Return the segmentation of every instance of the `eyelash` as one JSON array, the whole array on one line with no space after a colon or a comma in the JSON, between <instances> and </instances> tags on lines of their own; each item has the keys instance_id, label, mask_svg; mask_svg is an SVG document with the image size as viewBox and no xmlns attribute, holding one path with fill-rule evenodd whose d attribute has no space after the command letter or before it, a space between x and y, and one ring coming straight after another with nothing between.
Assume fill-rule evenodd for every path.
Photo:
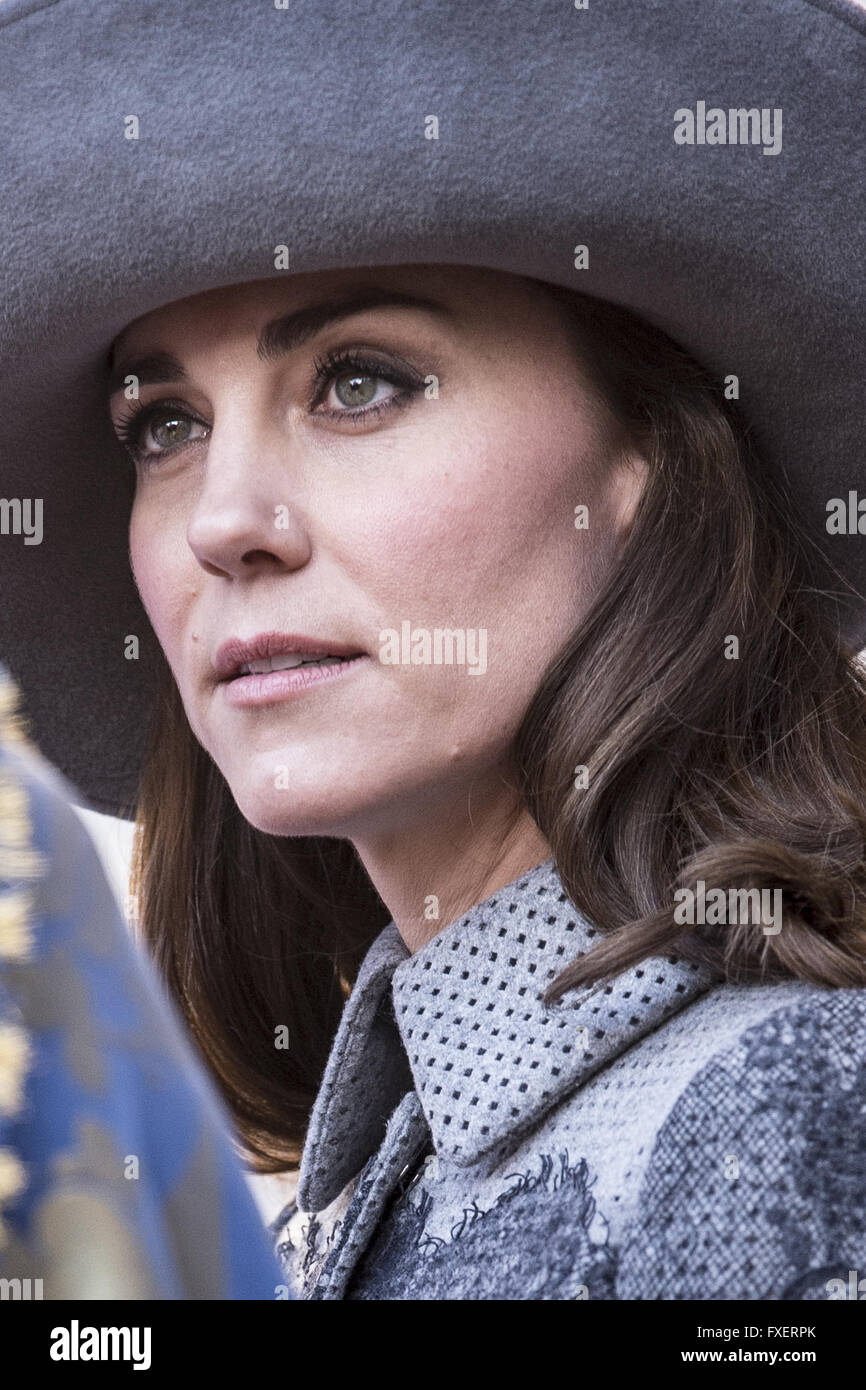
<instances>
[{"instance_id":1,"label":"eyelash","mask_svg":"<svg viewBox=\"0 0 866 1390\"><path fill-rule=\"evenodd\" d=\"M335 377L354 375L370 376L402 389L396 395L364 407L320 412L329 418L353 421L375 417L390 409L405 406L423 387L423 381L407 370L384 364L353 350L330 350L314 359L315 377L313 382L311 407L318 405ZM114 427L118 438L133 460L149 465L198 440L186 441L158 452L147 454L141 448L141 440L147 425L152 419L168 415L181 416L207 428L206 422L190 412L182 401L160 400L147 405L132 405L116 422Z\"/></svg>"}]
</instances>

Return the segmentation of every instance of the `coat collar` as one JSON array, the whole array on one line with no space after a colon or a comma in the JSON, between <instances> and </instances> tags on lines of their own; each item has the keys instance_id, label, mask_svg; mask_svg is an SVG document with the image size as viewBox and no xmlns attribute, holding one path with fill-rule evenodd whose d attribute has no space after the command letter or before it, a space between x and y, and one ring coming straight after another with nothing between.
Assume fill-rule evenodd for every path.
<instances>
[{"instance_id":1,"label":"coat collar","mask_svg":"<svg viewBox=\"0 0 866 1390\"><path fill-rule=\"evenodd\" d=\"M569 992L557 1005L545 1006L539 996L569 961L591 949L598 932L571 904L551 858L498 892L443 929L417 953L410 954L392 921L369 948L343 1014L312 1114L302 1158L297 1197L301 1211L322 1211L381 1145L389 1116L406 1091L415 1086L438 1156L467 1166L538 1122L550 1108L657 1025L710 988L720 978L706 968L671 957L648 959L608 982Z\"/></svg>"}]
</instances>

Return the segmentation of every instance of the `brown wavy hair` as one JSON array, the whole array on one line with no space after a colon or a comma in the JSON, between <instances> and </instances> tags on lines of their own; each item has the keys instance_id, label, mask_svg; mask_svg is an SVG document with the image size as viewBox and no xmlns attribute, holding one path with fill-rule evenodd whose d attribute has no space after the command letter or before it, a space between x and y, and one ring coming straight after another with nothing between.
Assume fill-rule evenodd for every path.
<instances>
[{"instance_id":1,"label":"brown wavy hair","mask_svg":"<svg viewBox=\"0 0 866 1390\"><path fill-rule=\"evenodd\" d=\"M577 364L649 464L647 481L627 542L586 617L550 666L522 721L513 754L521 796L549 844L569 898L603 933L591 952L566 967L544 995L551 1004L570 988L607 979L653 955L698 958L732 981L796 978L839 987L866 985L866 680L828 602L832 579L718 384L670 338L621 308L553 287L544 287L570 310ZM390 917L348 840L268 836L244 820L220 771L192 734L165 661L138 806L132 883L141 931L235 1118L250 1163L263 1173L297 1165L308 1118L341 1011L363 955ZM784 915L778 935L745 924L684 928L674 920L674 891L702 879L709 888L782 888ZM275 1047L275 1028L288 1028L289 1048Z\"/></svg>"}]
</instances>

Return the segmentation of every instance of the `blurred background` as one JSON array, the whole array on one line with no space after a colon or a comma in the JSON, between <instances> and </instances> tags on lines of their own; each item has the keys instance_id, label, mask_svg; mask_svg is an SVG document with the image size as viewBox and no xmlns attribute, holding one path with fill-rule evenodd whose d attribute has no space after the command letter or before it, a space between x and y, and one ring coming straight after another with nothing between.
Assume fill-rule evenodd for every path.
<instances>
[{"instance_id":1,"label":"blurred background","mask_svg":"<svg viewBox=\"0 0 866 1390\"><path fill-rule=\"evenodd\" d=\"M133 823L75 806L74 809L91 835L109 881L124 917L129 921L128 886L132 849ZM264 1221L271 1222L293 1196L296 1183L296 1174L265 1176L247 1174L247 1179Z\"/></svg>"}]
</instances>

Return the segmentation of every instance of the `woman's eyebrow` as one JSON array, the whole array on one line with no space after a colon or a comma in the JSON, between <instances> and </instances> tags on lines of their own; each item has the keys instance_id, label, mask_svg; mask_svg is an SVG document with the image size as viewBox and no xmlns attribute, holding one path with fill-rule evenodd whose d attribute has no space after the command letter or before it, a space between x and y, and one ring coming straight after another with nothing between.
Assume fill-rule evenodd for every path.
<instances>
[{"instance_id":1,"label":"woman's eyebrow","mask_svg":"<svg viewBox=\"0 0 866 1390\"><path fill-rule=\"evenodd\" d=\"M296 348L329 325L357 313L385 307L421 310L447 318L454 318L454 312L442 302L397 291L369 288L311 305L269 321L261 331L257 344L257 356L264 361L273 361ZM170 354L159 352L112 367L109 379L109 398L124 389L127 377L135 376L140 386L187 380L187 374L179 361Z\"/></svg>"},{"instance_id":2,"label":"woman's eyebrow","mask_svg":"<svg viewBox=\"0 0 866 1390\"><path fill-rule=\"evenodd\" d=\"M384 307L418 309L447 318L454 318L453 311L442 302L397 291L371 288L347 293L339 297L307 307L270 321L262 330L257 346L257 354L262 360L271 361L301 345L317 332L339 320L356 313Z\"/></svg>"},{"instance_id":3,"label":"woman's eyebrow","mask_svg":"<svg viewBox=\"0 0 866 1390\"><path fill-rule=\"evenodd\" d=\"M113 367L110 373L108 390L109 398L124 390L129 376L136 376L139 386L186 380L187 375L181 363L170 354L161 352L151 354Z\"/></svg>"}]
</instances>

